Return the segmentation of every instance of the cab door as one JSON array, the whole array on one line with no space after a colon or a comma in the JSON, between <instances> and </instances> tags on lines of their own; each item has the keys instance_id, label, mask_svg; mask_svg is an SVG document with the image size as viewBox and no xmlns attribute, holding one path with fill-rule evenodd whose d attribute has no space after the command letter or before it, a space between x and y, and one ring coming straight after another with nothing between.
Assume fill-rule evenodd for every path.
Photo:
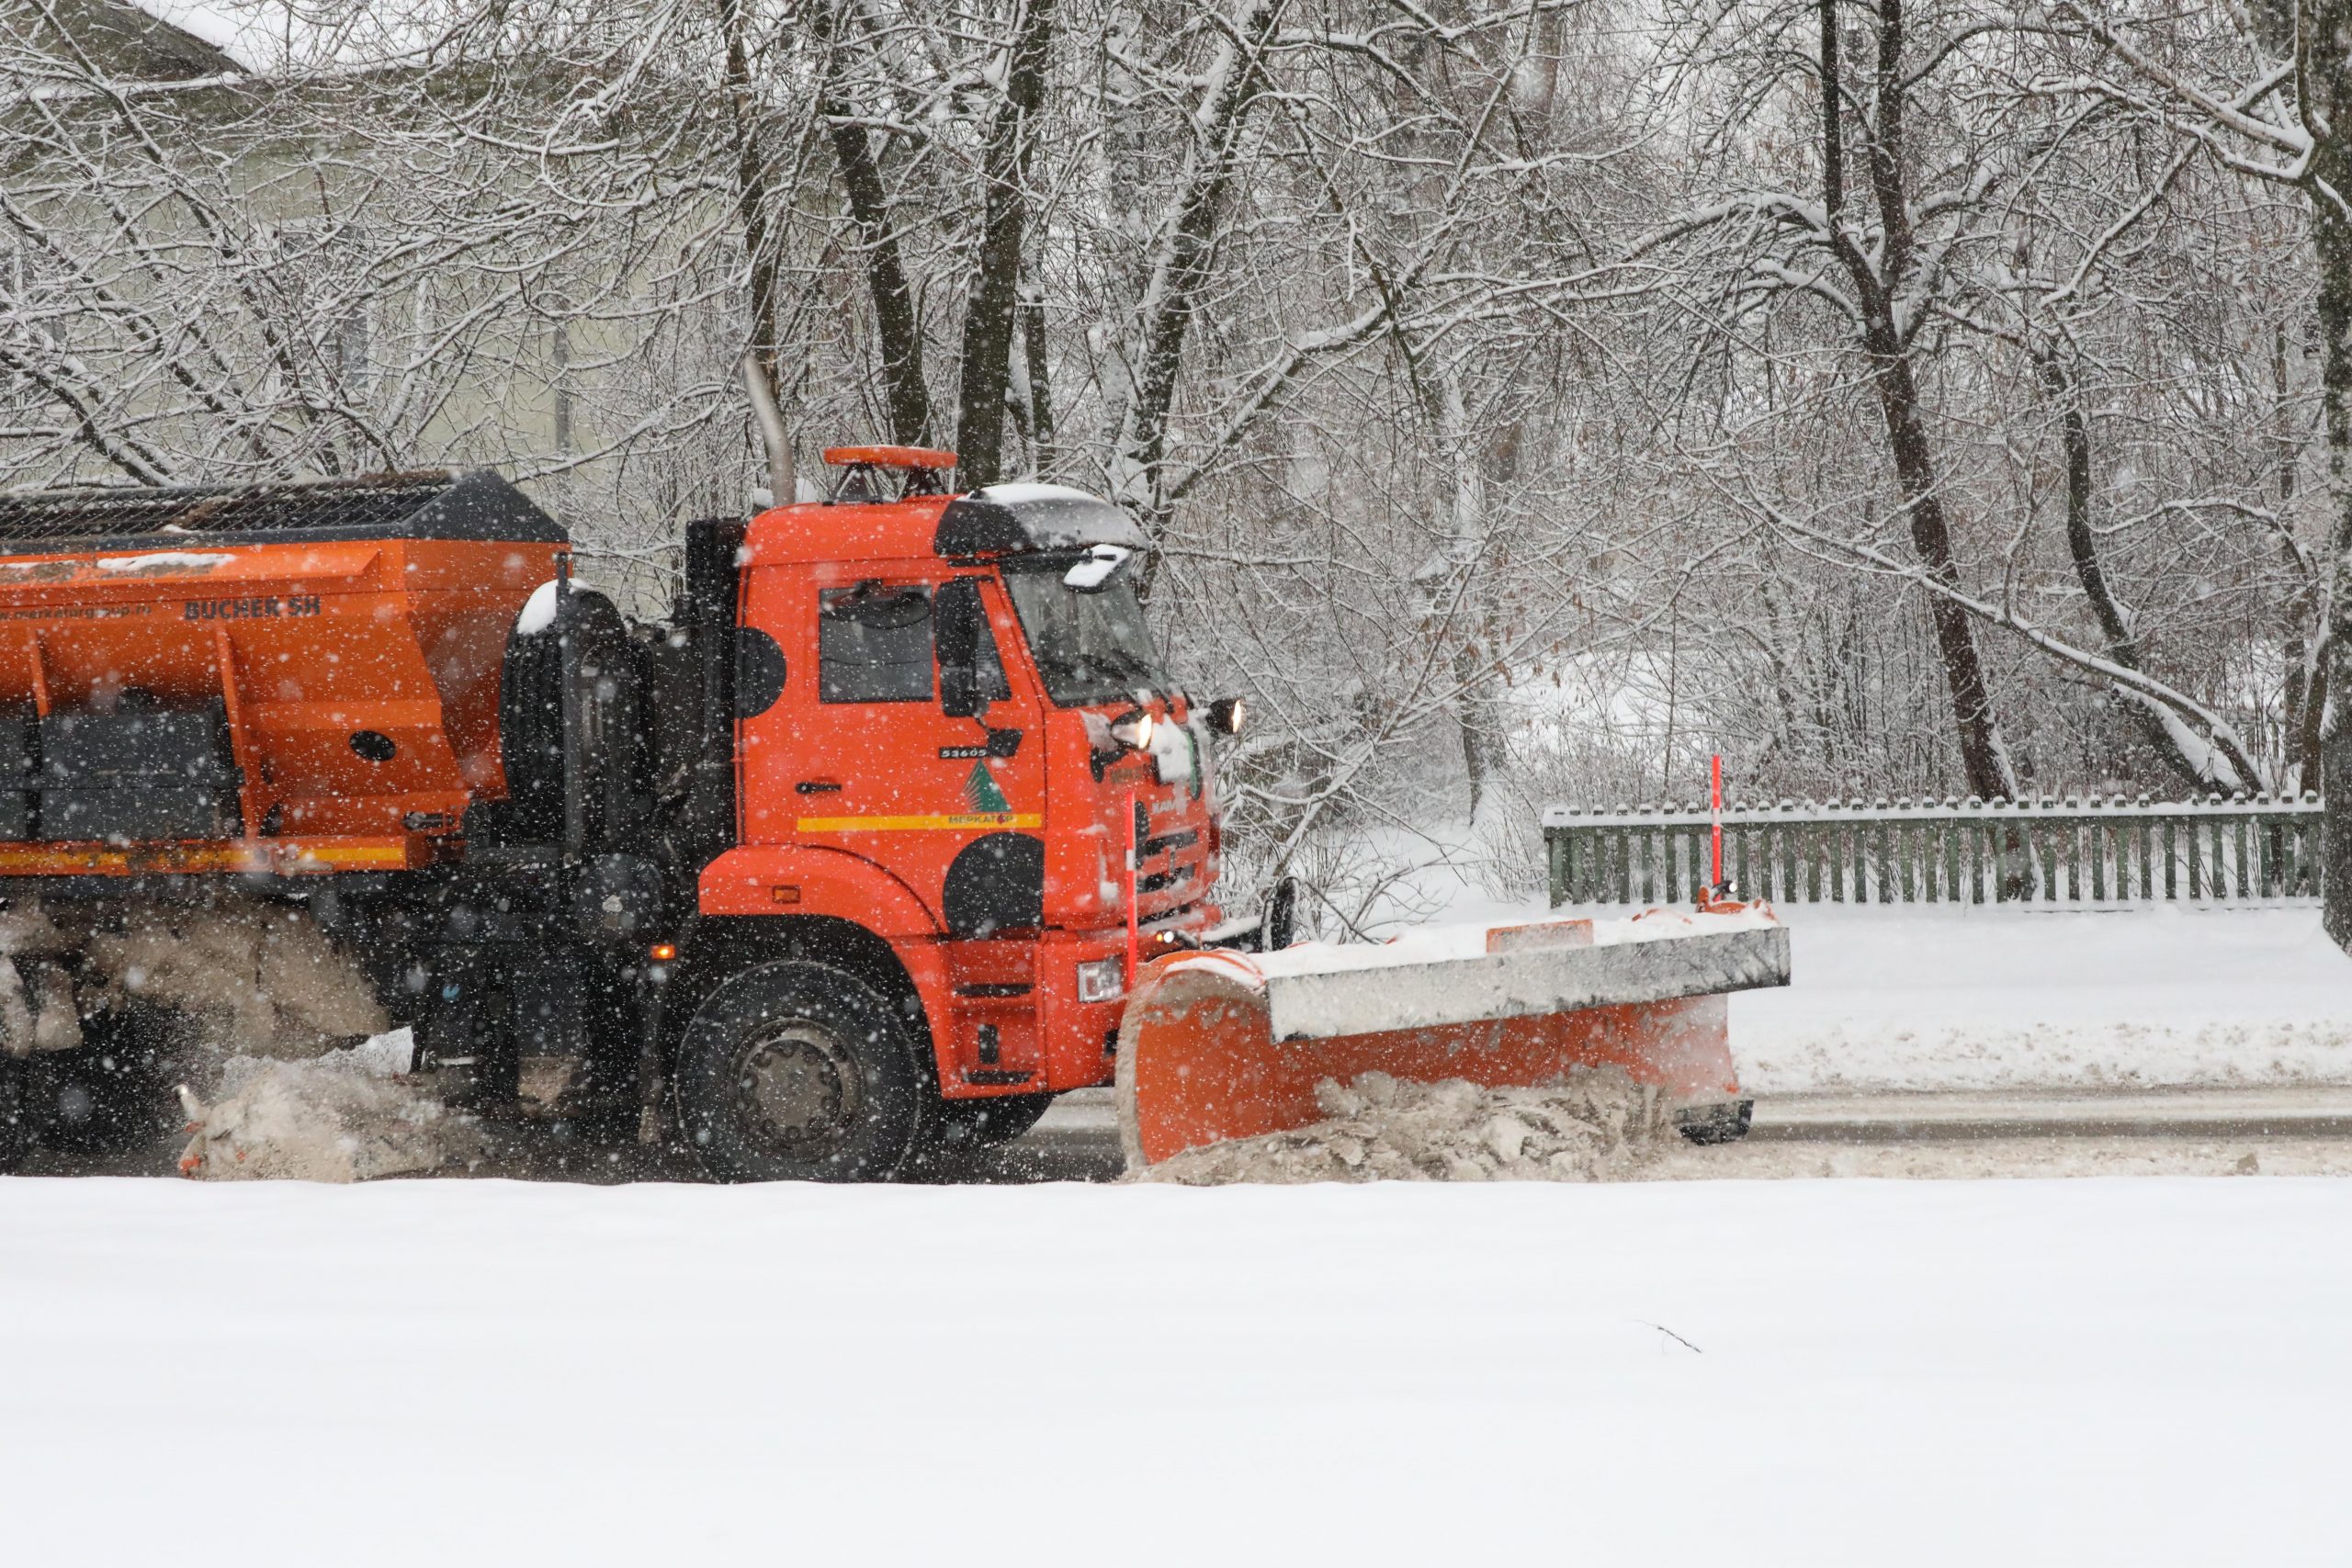
<instances>
[{"instance_id":1,"label":"cab door","mask_svg":"<svg viewBox=\"0 0 2352 1568\"><path fill-rule=\"evenodd\" d=\"M1042 888L1045 768L1035 698L1018 699L1006 678L979 578L934 570L814 581L803 604L814 629L815 681L797 682L799 704L782 739L795 840L842 847L883 865L910 885L957 935L982 935L1036 920L1026 888ZM943 615L951 627L951 669L967 674L980 711L956 715L943 700L939 639Z\"/></svg>"}]
</instances>

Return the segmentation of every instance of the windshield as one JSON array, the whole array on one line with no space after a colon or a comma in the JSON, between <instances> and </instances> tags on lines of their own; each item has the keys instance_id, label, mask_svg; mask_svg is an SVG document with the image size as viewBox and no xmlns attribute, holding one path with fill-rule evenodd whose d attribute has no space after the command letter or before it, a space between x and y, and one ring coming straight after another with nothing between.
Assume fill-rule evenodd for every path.
<instances>
[{"instance_id":1,"label":"windshield","mask_svg":"<svg viewBox=\"0 0 2352 1568\"><path fill-rule=\"evenodd\" d=\"M1068 706L1127 698L1142 688L1163 689L1167 685L1131 583L1119 572L1102 586L1082 591L1064 583L1074 558L1053 557L1008 563L1005 579L1035 660L1054 703Z\"/></svg>"}]
</instances>

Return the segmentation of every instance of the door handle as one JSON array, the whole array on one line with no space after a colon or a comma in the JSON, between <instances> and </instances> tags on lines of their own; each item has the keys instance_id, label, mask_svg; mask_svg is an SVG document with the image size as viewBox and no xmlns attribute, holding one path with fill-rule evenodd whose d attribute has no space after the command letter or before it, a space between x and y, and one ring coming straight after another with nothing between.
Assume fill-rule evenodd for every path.
<instances>
[{"instance_id":1,"label":"door handle","mask_svg":"<svg viewBox=\"0 0 2352 1568\"><path fill-rule=\"evenodd\" d=\"M827 779L800 780L795 786L797 792L803 795L840 792L843 786L840 782Z\"/></svg>"}]
</instances>

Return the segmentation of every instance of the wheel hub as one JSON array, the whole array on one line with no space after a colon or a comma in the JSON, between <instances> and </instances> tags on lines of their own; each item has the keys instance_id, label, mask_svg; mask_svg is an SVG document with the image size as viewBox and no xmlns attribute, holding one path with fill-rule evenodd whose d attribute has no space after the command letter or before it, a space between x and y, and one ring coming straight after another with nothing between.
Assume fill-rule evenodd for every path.
<instances>
[{"instance_id":1,"label":"wheel hub","mask_svg":"<svg viewBox=\"0 0 2352 1568\"><path fill-rule=\"evenodd\" d=\"M751 1131L762 1141L782 1150L801 1150L832 1142L854 1125L865 1108L864 1082L853 1057L829 1032L810 1023L795 1021L760 1036L744 1055L740 1082Z\"/></svg>"}]
</instances>

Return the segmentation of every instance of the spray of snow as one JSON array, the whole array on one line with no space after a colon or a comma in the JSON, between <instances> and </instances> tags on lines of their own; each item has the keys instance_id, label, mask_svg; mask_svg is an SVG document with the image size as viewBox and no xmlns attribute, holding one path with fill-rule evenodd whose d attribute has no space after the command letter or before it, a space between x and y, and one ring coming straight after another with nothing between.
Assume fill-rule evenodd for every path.
<instances>
[{"instance_id":1,"label":"spray of snow","mask_svg":"<svg viewBox=\"0 0 2352 1568\"><path fill-rule=\"evenodd\" d=\"M1325 1119L1297 1129L1194 1148L1132 1174L1128 1179L1196 1185L1382 1180L1613 1180L1636 1177L1655 1159L1666 1127L1657 1091L1635 1084L1620 1067L1574 1068L1565 1083L1539 1088L1487 1088L1459 1079L1418 1084L1373 1071L1344 1084L1326 1078L1316 1089Z\"/></svg>"},{"instance_id":2,"label":"spray of snow","mask_svg":"<svg viewBox=\"0 0 2352 1568\"><path fill-rule=\"evenodd\" d=\"M92 931L85 950L85 976L97 978L101 991L180 1010L197 1020L209 1044L233 1054L289 1059L315 1055L342 1043L384 1032L390 1025L366 978L350 958L299 908L225 904L207 908L153 905L130 910L119 930Z\"/></svg>"},{"instance_id":3,"label":"spray of snow","mask_svg":"<svg viewBox=\"0 0 2352 1568\"><path fill-rule=\"evenodd\" d=\"M402 1075L413 1049L406 1030L371 1039L361 1046L302 1062L234 1056L223 1066L220 1090L209 1104L182 1089L190 1138L179 1163L182 1173L198 1179L287 1179L345 1183L439 1170L478 1160L487 1152L478 1122L446 1109L421 1081Z\"/></svg>"}]
</instances>

